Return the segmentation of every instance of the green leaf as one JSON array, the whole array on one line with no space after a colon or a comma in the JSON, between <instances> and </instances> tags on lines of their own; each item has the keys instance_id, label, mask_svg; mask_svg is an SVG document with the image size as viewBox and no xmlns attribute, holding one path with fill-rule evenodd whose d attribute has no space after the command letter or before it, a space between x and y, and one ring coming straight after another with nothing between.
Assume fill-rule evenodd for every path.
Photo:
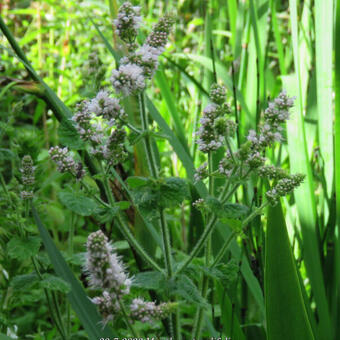
<instances>
[{"instance_id":1,"label":"green leaf","mask_svg":"<svg viewBox=\"0 0 340 340\"><path fill-rule=\"evenodd\" d=\"M81 140L77 131L70 121L64 119L59 126L58 131L59 140L61 144L66 146L71 149L79 150L84 148L84 142Z\"/></svg>"},{"instance_id":2,"label":"green leaf","mask_svg":"<svg viewBox=\"0 0 340 340\"><path fill-rule=\"evenodd\" d=\"M166 279L162 273L154 271L150 271L146 272L142 272L135 275L133 282L133 286L141 288L153 290L157 290L163 287Z\"/></svg>"},{"instance_id":3,"label":"green leaf","mask_svg":"<svg viewBox=\"0 0 340 340\"><path fill-rule=\"evenodd\" d=\"M16 259L20 261L23 261L37 254L39 251L40 246L41 242L40 238L35 236L30 236L25 239L24 239L17 237L13 237L9 242L7 245L8 253L9 257Z\"/></svg>"},{"instance_id":4,"label":"green leaf","mask_svg":"<svg viewBox=\"0 0 340 340\"><path fill-rule=\"evenodd\" d=\"M54 275L48 273L44 273L46 274L43 274L43 279L44 280L40 281L40 285L44 288L49 289L47 290L59 291L66 294L70 292L71 288L69 283L62 279Z\"/></svg>"},{"instance_id":5,"label":"green leaf","mask_svg":"<svg viewBox=\"0 0 340 340\"><path fill-rule=\"evenodd\" d=\"M18 275L14 277L13 278L10 283L11 286L15 289L20 289L24 290L29 289L39 281L38 277L36 273L29 273L31 274Z\"/></svg>"},{"instance_id":6,"label":"green leaf","mask_svg":"<svg viewBox=\"0 0 340 340\"><path fill-rule=\"evenodd\" d=\"M121 210L125 210L129 208L130 206L130 202L126 201L119 201L113 203L112 206L108 207L98 208L99 221L102 223L110 222Z\"/></svg>"},{"instance_id":7,"label":"green leaf","mask_svg":"<svg viewBox=\"0 0 340 340\"><path fill-rule=\"evenodd\" d=\"M107 326L103 328L97 325L102 321L98 313L94 304L90 301L83 288L70 269L62 256L56 246L45 227L43 225L37 213L36 209L32 206L33 217L38 227L43 242L56 274L70 284L72 290L66 295L73 309L78 316L81 323L84 327L88 335L90 340L97 340L103 337L112 338L115 336L111 329Z\"/></svg>"},{"instance_id":8,"label":"green leaf","mask_svg":"<svg viewBox=\"0 0 340 340\"><path fill-rule=\"evenodd\" d=\"M97 208L97 206L95 202L91 199L79 193L74 193L67 191L61 191L57 194L60 200L65 207L78 214L84 216L88 216L92 215Z\"/></svg>"},{"instance_id":9,"label":"green leaf","mask_svg":"<svg viewBox=\"0 0 340 340\"><path fill-rule=\"evenodd\" d=\"M249 208L243 205L235 203L228 203L222 204L216 197L209 196L205 199L205 203L209 211L217 215L222 222L227 224L231 223L231 224L235 223L236 219L241 219L245 217L249 214Z\"/></svg>"},{"instance_id":10,"label":"green leaf","mask_svg":"<svg viewBox=\"0 0 340 340\"><path fill-rule=\"evenodd\" d=\"M249 208L246 206L240 204L234 203L227 203L223 205L223 218L234 219L241 218L241 219L247 216L249 212Z\"/></svg>"},{"instance_id":11,"label":"green leaf","mask_svg":"<svg viewBox=\"0 0 340 340\"><path fill-rule=\"evenodd\" d=\"M190 303L194 303L196 306L207 307L208 305L206 301L201 295L197 287L196 286L188 276L184 275L179 275L179 277L177 278L173 287L170 286L171 290L172 293L180 296Z\"/></svg>"},{"instance_id":12,"label":"green leaf","mask_svg":"<svg viewBox=\"0 0 340 340\"><path fill-rule=\"evenodd\" d=\"M233 285L237 280L239 273L240 268L236 260L235 259L231 259L227 264L223 263L218 265L218 269L223 274L219 277L224 287L227 291L230 291Z\"/></svg>"},{"instance_id":13,"label":"green leaf","mask_svg":"<svg viewBox=\"0 0 340 340\"><path fill-rule=\"evenodd\" d=\"M182 201L190 196L189 188L187 182L183 179L176 177L165 178L165 182L160 185L160 205L163 207L175 206L176 205L182 203Z\"/></svg>"},{"instance_id":14,"label":"green leaf","mask_svg":"<svg viewBox=\"0 0 340 340\"><path fill-rule=\"evenodd\" d=\"M269 207L266 239L265 256L265 296L267 327L267 340L285 339L298 340L310 340L314 339L311 327L304 304L300 285L296 270L295 263L291 249L281 206L279 203L276 207Z\"/></svg>"},{"instance_id":15,"label":"green leaf","mask_svg":"<svg viewBox=\"0 0 340 340\"><path fill-rule=\"evenodd\" d=\"M129 186L131 188L136 188L148 185L150 181L150 179L143 177L136 176L132 176L128 178L127 178L126 182Z\"/></svg>"}]
</instances>

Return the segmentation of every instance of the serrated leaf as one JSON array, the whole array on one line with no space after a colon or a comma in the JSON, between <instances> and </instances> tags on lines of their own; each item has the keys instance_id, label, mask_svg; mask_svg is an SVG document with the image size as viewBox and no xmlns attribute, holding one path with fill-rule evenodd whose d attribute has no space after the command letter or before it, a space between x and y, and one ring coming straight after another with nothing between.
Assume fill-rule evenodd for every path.
<instances>
[{"instance_id":1,"label":"serrated leaf","mask_svg":"<svg viewBox=\"0 0 340 340\"><path fill-rule=\"evenodd\" d=\"M79 193L74 193L67 191L61 191L57 194L60 200L65 207L78 214L84 216L88 216L92 215L97 208L97 206L95 202L90 198L86 196Z\"/></svg>"},{"instance_id":2,"label":"serrated leaf","mask_svg":"<svg viewBox=\"0 0 340 340\"><path fill-rule=\"evenodd\" d=\"M136 188L148 185L150 181L150 179L143 177L136 176L132 176L128 178L127 178L126 182L130 188Z\"/></svg>"},{"instance_id":3,"label":"serrated leaf","mask_svg":"<svg viewBox=\"0 0 340 340\"><path fill-rule=\"evenodd\" d=\"M163 274L159 272L154 271L151 271L147 272L142 272L135 275L133 282L133 286L146 289L155 290L159 289L163 287L165 282L165 278Z\"/></svg>"},{"instance_id":4,"label":"serrated leaf","mask_svg":"<svg viewBox=\"0 0 340 340\"><path fill-rule=\"evenodd\" d=\"M165 179L164 183L161 183L160 188L160 205L163 207L167 207L176 205L182 203L182 201L190 196L189 188L187 182L183 179L176 177L171 177Z\"/></svg>"},{"instance_id":5,"label":"serrated leaf","mask_svg":"<svg viewBox=\"0 0 340 340\"><path fill-rule=\"evenodd\" d=\"M240 222L236 219L241 219L245 217L249 214L249 208L243 205L235 203L228 203L222 204L218 199L214 197L208 196L205 200L205 204L210 212L212 212L217 215L221 222L225 223L229 225L234 229L238 229L241 227Z\"/></svg>"},{"instance_id":6,"label":"serrated leaf","mask_svg":"<svg viewBox=\"0 0 340 340\"><path fill-rule=\"evenodd\" d=\"M9 257L20 260L21 261L25 260L37 254L39 250L41 242L40 238L38 237L30 236L24 239L17 237L12 238L7 245L8 253Z\"/></svg>"},{"instance_id":7,"label":"serrated leaf","mask_svg":"<svg viewBox=\"0 0 340 340\"><path fill-rule=\"evenodd\" d=\"M38 282L38 277L36 273L29 273L31 274L18 275L12 278L10 285L15 289L29 289L35 284Z\"/></svg>"},{"instance_id":8,"label":"serrated leaf","mask_svg":"<svg viewBox=\"0 0 340 340\"><path fill-rule=\"evenodd\" d=\"M223 218L234 219L243 218L247 216L249 212L249 208L246 206L240 204L234 203L227 203L223 205Z\"/></svg>"},{"instance_id":9,"label":"serrated leaf","mask_svg":"<svg viewBox=\"0 0 340 340\"><path fill-rule=\"evenodd\" d=\"M184 275L180 275L177 279L174 286L172 290L172 293L180 296L190 303L194 303L195 305L199 305L202 307L207 307L207 303L203 297L201 295L197 287L196 286L188 276Z\"/></svg>"},{"instance_id":10,"label":"serrated leaf","mask_svg":"<svg viewBox=\"0 0 340 340\"><path fill-rule=\"evenodd\" d=\"M220 264L218 267L219 272L223 275L219 277L225 289L228 291L231 289L233 285L237 280L239 273L240 268L235 259L231 259L227 264Z\"/></svg>"},{"instance_id":11,"label":"serrated leaf","mask_svg":"<svg viewBox=\"0 0 340 340\"><path fill-rule=\"evenodd\" d=\"M43 274L43 280L39 282L41 286L46 289L55 291L59 291L66 294L70 292L71 288L70 284L62 279L54 275L48 273L44 273L46 274Z\"/></svg>"},{"instance_id":12,"label":"serrated leaf","mask_svg":"<svg viewBox=\"0 0 340 340\"><path fill-rule=\"evenodd\" d=\"M71 149L79 150L84 148L84 142L80 139L79 134L76 129L71 122L63 119L60 125L59 124L58 133L60 143L66 146Z\"/></svg>"},{"instance_id":13,"label":"serrated leaf","mask_svg":"<svg viewBox=\"0 0 340 340\"><path fill-rule=\"evenodd\" d=\"M237 232L241 232L243 228L242 227L242 221L237 219L221 218L220 217L220 221L225 224L229 226L232 230Z\"/></svg>"},{"instance_id":14,"label":"serrated leaf","mask_svg":"<svg viewBox=\"0 0 340 340\"><path fill-rule=\"evenodd\" d=\"M100 208L99 215L99 222L104 223L109 222L116 216L119 211L128 209L130 207L130 203L127 201L121 201L117 202L114 202L113 206Z\"/></svg>"}]
</instances>

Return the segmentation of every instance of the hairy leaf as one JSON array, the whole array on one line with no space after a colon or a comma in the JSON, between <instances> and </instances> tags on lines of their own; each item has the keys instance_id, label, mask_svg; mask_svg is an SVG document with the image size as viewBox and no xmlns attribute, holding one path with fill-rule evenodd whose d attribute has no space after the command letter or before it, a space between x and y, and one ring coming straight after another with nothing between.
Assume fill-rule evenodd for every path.
<instances>
[{"instance_id":1,"label":"hairy leaf","mask_svg":"<svg viewBox=\"0 0 340 340\"><path fill-rule=\"evenodd\" d=\"M163 287L166 279L162 273L154 271L149 271L147 272L143 272L136 274L133 281L133 285L136 287L153 290L155 290L159 289Z\"/></svg>"},{"instance_id":2,"label":"hairy leaf","mask_svg":"<svg viewBox=\"0 0 340 340\"><path fill-rule=\"evenodd\" d=\"M40 237L30 236L25 239L20 238L18 237L14 237L10 240L8 244L7 243L8 254L11 258L16 259L20 261L23 261L37 254L39 250L41 242Z\"/></svg>"},{"instance_id":3,"label":"hairy leaf","mask_svg":"<svg viewBox=\"0 0 340 340\"><path fill-rule=\"evenodd\" d=\"M60 200L65 207L78 214L84 216L90 216L96 210L97 206L95 202L91 199L79 193L74 193L67 191L62 191L58 193L58 196Z\"/></svg>"},{"instance_id":4,"label":"hairy leaf","mask_svg":"<svg viewBox=\"0 0 340 340\"><path fill-rule=\"evenodd\" d=\"M49 290L59 291L66 294L71 290L71 287L69 283L58 277L54 275L48 273L44 273L46 274L43 274L43 280L39 282L41 286Z\"/></svg>"}]
</instances>

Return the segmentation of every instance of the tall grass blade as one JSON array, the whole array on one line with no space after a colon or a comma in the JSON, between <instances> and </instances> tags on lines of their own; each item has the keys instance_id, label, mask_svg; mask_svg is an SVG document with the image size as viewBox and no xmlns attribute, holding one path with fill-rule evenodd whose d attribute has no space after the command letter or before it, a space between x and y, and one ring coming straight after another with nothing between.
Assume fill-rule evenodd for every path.
<instances>
[{"instance_id":1,"label":"tall grass blade","mask_svg":"<svg viewBox=\"0 0 340 340\"><path fill-rule=\"evenodd\" d=\"M158 70L155 75L155 79L160 89L162 96L165 101L174 123L174 129L178 138L182 144L185 150L189 155L190 153L185 135L185 130L181 121L176 105L174 97L168 84L164 70Z\"/></svg>"},{"instance_id":2,"label":"tall grass blade","mask_svg":"<svg viewBox=\"0 0 340 340\"><path fill-rule=\"evenodd\" d=\"M339 306L340 302L340 271L339 264L340 242L340 231L339 233L340 225L340 46L339 42L340 36L340 1L337 1L336 6L335 42L336 40L335 47L335 138L334 142L335 154L335 161L334 165L335 173L335 186L336 208L336 227L334 239L335 247L335 252L337 257L334 263L336 274L336 279L335 286L337 289L333 298L335 305ZM335 339L340 337L340 323L337 322ZM334 314L333 319L338 321L339 315L339 309Z\"/></svg>"},{"instance_id":3,"label":"tall grass blade","mask_svg":"<svg viewBox=\"0 0 340 340\"><path fill-rule=\"evenodd\" d=\"M324 175L327 180L327 194L329 198L333 188L333 178L334 174L333 163L333 136L331 132L333 125L332 85L332 68L333 22L333 0L315 1L315 28L316 40L315 44L316 58L317 96L318 118L318 133L320 150L324 165Z\"/></svg>"},{"instance_id":4,"label":"tall grass blade","mask_svg":"<svg viewBox=\"0 0 340 340\"><path fill-rule=\"evenodd\" d=\"M297 103L295 108L292 113L292 119L289 120L287 125L288 131L288 147L290 159L290 167L292 172L297 172L305 174L306 178L304 182L295 192L295 198L300 222L304 245L304 259L316 303L319 319L318 339L332 339L333 332L326 295L323 275L321 265L320 255L317 237L316 222L316 211L313 181L311 167L308 156L303 111L305 94L303 91L303 81L300 70L300 57L298 34L297 0L290 0L291 22L295 72L294 76L287 77L283 78L284 86L288 91L289 95L293 95L297 96Z\"/></svg>"},{"instance_id":5,"label":"tall grass blade","mask_svg":"<svg viewBox=\"0 0 340 340\"><path fill-rule=\"evenodd\" d=\"M289 339L294 340L311 340L315 339L305 308L295 264L289 241L282 209L280 204L274 207L269 207L268 212L268 219L266 235L265 260L265 293L266 309L267 331L267 340Z\"/></svg>"},{"instance_id":6,"label":"tall grass blade","mask_svg":"<svg viewBox=\"0 0 340 340\"><path fill-rule=\"evenodd\" d=\"M92 303L82 287L68 266L49 234L49 233L42 223L38 214L34 206L32 206L32 212L44 245L53 267L57 275L70 284L71 290L67 295L68 300L73 308L91 340L97 340L104 337L109 337L113 338L115 335L109 327L102 328L101 319L94 304Z\"/></svg>"}]
</instances>

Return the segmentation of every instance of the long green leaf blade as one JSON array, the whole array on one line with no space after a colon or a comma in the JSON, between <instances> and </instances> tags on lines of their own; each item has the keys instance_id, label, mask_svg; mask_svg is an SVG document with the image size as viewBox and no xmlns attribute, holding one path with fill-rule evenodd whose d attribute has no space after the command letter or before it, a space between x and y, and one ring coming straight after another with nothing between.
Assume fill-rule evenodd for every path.
<instances>
[{"instance_id":1,"label":"long green leaf blade","mask_svg":"<svg viewBox=\"0 0 340 340\"><path fill-rule=\"evenodd\" d=\"M34 206L32 206L33 217L38 227L44 245L54 269L57 275L70 284L72 290L66 295L72 307L78 316L90 339L93 340L97 340L101 338L113 338L114 334L110 328L106 327L102 329L101 319L94 305L90 300L82 287L68 266L49 234L47 230L42 223L38 214Z\"/></svg>"},{"instance_id":2,"label":"long green leaf blade","mask_svg":"<svg viewBox=\"0 0 340 340\"><path fill-rule=\"evenodd\" d=\"M315 340L308 318L304 304L300 285L293 256L291 249L281 206L279 203L276 207L269 207L268 212L268 219L266 237L265 262L265 294L267 329L267 340L289 339L292 340Z\"/></svg>"}]
</instances>

